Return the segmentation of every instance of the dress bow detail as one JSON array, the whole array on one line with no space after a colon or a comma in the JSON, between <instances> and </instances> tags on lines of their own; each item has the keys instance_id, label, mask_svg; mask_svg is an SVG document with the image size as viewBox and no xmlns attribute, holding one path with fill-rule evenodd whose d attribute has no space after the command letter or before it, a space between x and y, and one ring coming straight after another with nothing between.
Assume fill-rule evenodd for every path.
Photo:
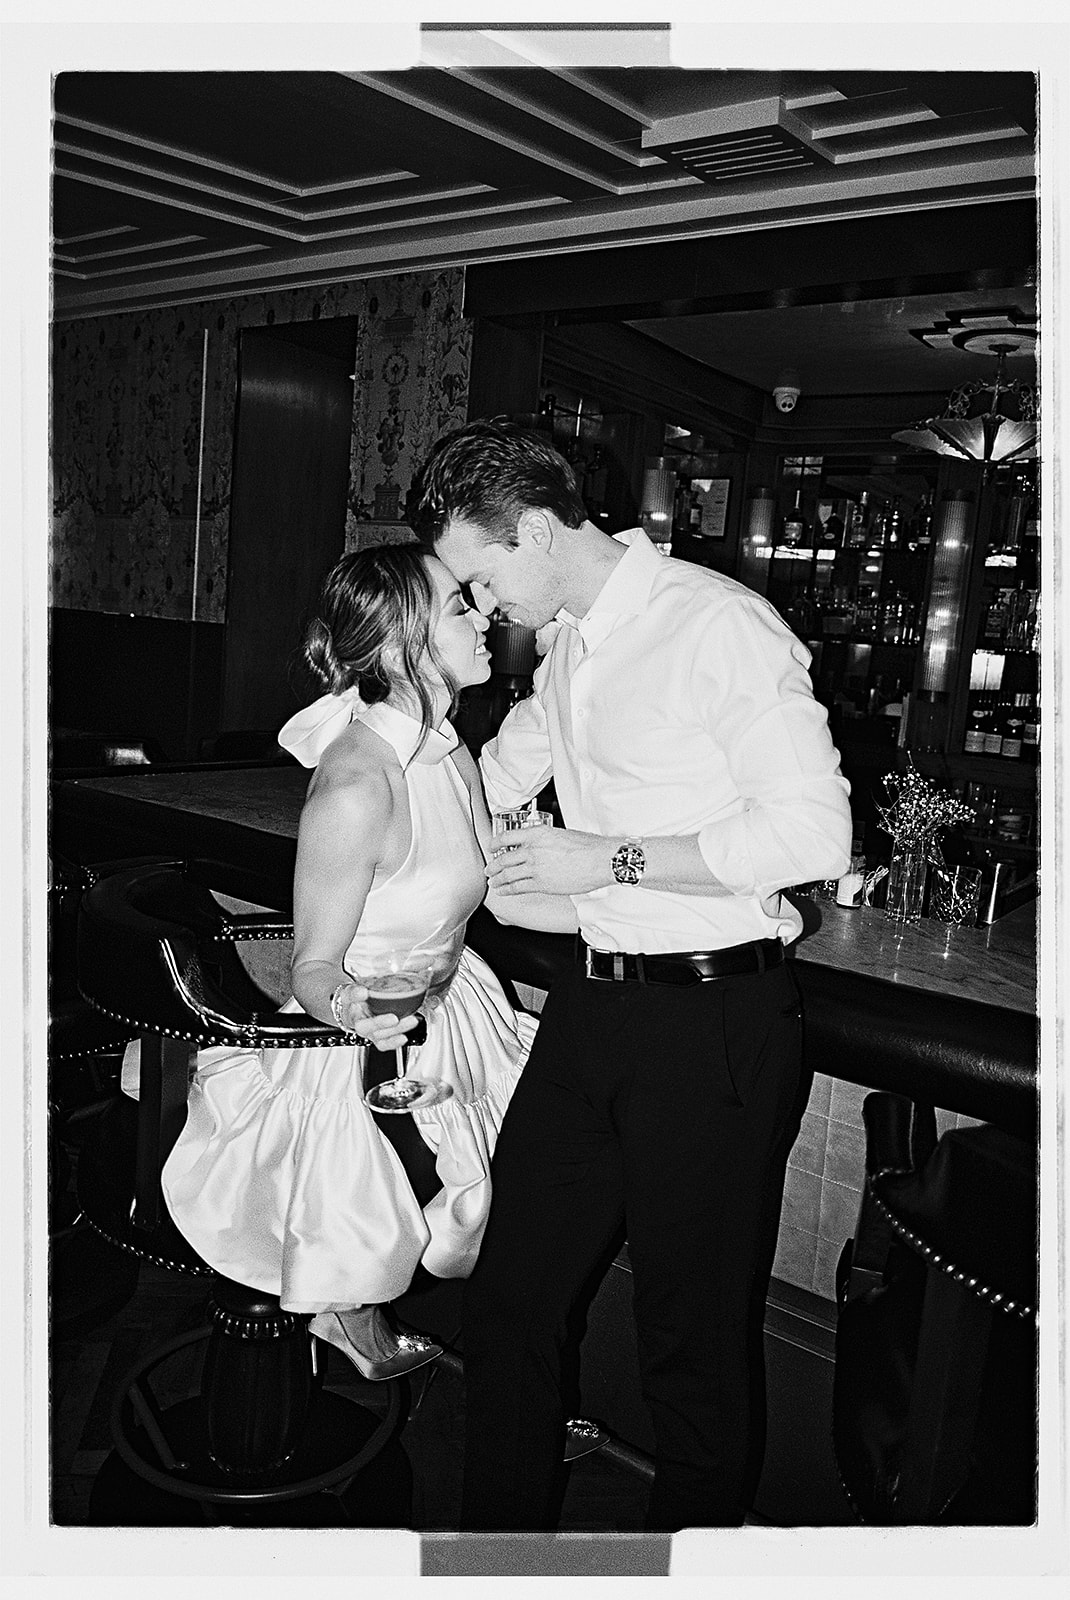
<instances>
[{"instance_id":1,"label":"dress bow detail","mask_svg":"<svg viewBox=\"0 0 1070 1600\"><path fill-rule=\"evenodd\" d=\"M364 706L357 688L350 688L339 694L325 694L289 719L278 734L278 744L303 765L310 768L316 767L325 750L344 730Z\"/></svg>"}]
</instances>

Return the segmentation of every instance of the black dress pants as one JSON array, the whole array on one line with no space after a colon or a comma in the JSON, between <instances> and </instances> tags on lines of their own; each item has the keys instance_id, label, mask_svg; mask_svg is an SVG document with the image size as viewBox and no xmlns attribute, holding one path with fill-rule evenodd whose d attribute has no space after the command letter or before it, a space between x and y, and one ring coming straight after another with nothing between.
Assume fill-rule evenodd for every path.
<instances>
[{"instance_id":1,"label":"black dress pants","mask_svg":"<svg viewBox=\"0 0 1070 1600\"><path fill-rule=\"evenodd\" d=\"M801 1055L800 1006L789 962L768 972L679 987L589 981L579 967L554 983L534 1046L502 1126L492 1166L493 1201L480 1255L465 1292L466 1455L461 1525L464 1529L525 1530L552 1527L564 1439L561 1379L568 1316L595 1264L624 1222L632 1269L642 1386L656 1436L656 1468L647 1521L649 1529L739 1525L748 1507L764 1426L761 1313L774 1251L787 1155L799 1128Z\"/></svg>"}]
</instances>

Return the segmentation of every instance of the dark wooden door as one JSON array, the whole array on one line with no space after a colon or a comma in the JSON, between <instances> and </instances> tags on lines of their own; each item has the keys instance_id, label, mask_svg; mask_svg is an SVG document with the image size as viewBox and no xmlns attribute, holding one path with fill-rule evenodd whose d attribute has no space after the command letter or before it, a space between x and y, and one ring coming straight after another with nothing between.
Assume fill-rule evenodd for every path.
<instances>
[{"instance_id":1,"label":"dark wooden door","mask_svg":"<svg viewBox=\"0 0 1070 1600\"><path fill-rule=\"evenodd\" d=\"M277 729L302 702L307 682L300 660L300 642L324 576L343 551L352 420L356 319L242 332L229 547L225 659L221 729Z\"/></svg>"}]
</instances>

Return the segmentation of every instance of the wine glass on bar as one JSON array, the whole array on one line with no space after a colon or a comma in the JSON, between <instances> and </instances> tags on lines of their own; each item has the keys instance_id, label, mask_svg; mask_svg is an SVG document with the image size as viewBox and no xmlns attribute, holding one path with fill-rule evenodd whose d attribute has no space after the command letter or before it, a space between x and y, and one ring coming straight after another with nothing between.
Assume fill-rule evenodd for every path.
<instances>
[{"instance_id":1,"label":"wine glass on bar","mask_svg":"<svg viewBox=\"0 0 1070 1600\"><path fill-rule=\"evenodd\" d=\"M354 979L368 989L366 1002L370 1015L396 1014L399 1018L416 1013L425 1000L432 980L432 966L421 953L397 952L385 956L375 963L373 969ZM445 1082L407 1075L409 1045L396 1047L397 1076L369 1087L364 1096L366 1104L377 1113L405 1113L442 1102L452 1094L452 1087Z\"/></svg>"}]
</instances>

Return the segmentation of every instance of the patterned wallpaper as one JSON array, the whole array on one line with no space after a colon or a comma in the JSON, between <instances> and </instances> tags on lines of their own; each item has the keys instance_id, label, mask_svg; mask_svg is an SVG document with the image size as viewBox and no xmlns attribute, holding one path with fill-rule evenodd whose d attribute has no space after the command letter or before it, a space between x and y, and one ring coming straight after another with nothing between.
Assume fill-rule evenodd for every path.
<instances>
[{"instance_id":1,"label":"patterned wallpaper","mask_svg":"<svg viewBox=\"0 0 1070 1600\"><path fill-rule=\"evenodd\" d=\"M239 343L241 328L344 316L357 318L358 331L346 546L408 536L398 510L414 464L441 432L465 419L472 326L461 316L462 270L418 273L58 324L54 334L52 485L53 603L58 607L190 620L196 567L196 619L221 623L225 618L227 546ZM197 549L198 464L200 471L200 541Z\"/></svg>"}]
</instances>

